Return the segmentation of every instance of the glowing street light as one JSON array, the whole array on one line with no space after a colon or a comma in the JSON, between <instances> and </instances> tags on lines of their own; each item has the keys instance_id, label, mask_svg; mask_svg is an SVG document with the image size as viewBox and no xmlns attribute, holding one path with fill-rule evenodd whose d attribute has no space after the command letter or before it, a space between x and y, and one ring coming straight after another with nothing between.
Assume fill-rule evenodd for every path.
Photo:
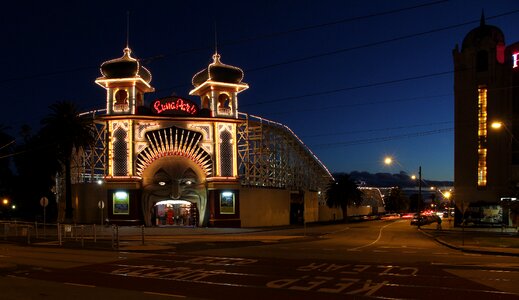
<instances>
[{"instance_id":1,"label":"glowing street light","mask_svg":"<svg viewBox=\"0 0 519 300\"><path fill-rule=\"evenodd\" d=\"M419 166L418 177L418 190L419 194L418 207L418 228L420 228L420 222L421 214L420 210L421 210L420 204L422 200L422 168L423 167ZM391 157L387 156L384 158L384 162L386 165L390 165L393 163L393 159ZM417 176L413 175L410 177L414 180L417 178L415 177ZM401 164L397 162L399 161L395 161L399 164Z\"/></svg>"},{"instance_id":2,"label":"glowing street light","mask_svg":"<svg viewBox=\"0 0 519 300\"><path fill-rule=\"evenodd\" d=\"M504 124L502 122L498 121L495 121L491 123L491 128L496 129L496 130L501 128Z\"/></svg>"},{"instance_id":3,"label":"glowing street light","mask_svg":"<svg viewBox=\"0 0 519 300\"><path fill-rule=\"evenodd\" d=\"M9 199L8 198L4 198L2 201L2 204L5 206L9 205Z\"/></svg>"}]
</instances>

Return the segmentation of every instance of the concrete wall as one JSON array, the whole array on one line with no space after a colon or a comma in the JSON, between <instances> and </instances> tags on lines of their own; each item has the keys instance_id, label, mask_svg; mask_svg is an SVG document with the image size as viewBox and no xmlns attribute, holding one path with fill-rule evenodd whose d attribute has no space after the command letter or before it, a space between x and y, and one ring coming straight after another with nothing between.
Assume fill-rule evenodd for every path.
<instances>
[{"instance_id":1,"label":"concrete wall","mask_svg":"<svg viewBox=\"0 0 519 300\"><path fill-rule=\"evenodd\" d=\"M342 220L343 218L343 213L341 208L332 208L328 207L325 203L322 203L319 207L319 212L318 221L325 222L329 221Z\"/></svg>"},{"instance_id":2,"label":"concrete wall","mask_svg":"<svg viewBox=\"0 0 519 300\"><path fill-rule=\"evenodd\" d=\"M319 221L319 214L318 197L318 193L316 192L311 192L307 191L304 195L304 219L306 223L316 222Z\"/></svg>"},{"instance_id":3,"label":"concrete wall","mask_svg":"<svg viewBox=\"0 0 519 300\"><path fill-rule=\"evenodd\" d=\"M101 199L106 203L102 213L105 220L107 216L106 190L104 186L96 183L83 183L73 185L72 192L72 199L74 211L74 220L79 223L92 223L101 224L101 211L98 207L98 203Z\"/></svg>"},{"instance_id":4,"label":"concrete wall","mask_svg":"<svg viewBox=\"0 0 519 300\"><path fill-rule=\"evenodd\" d=\"M288 225L290 220L290 192L286 190L253 188L245 187L240 188L240 211L241 227L251 227L274 226Z\"/></svg>"},{"instance_id":5,"label":"concrete wall","mask_svg":"<svg viewBox=\"0 0 519 300\"><path fill-rule=\"evenodd\" d=\"M366 206L348 206L348 208L347 213L349 217L352 216L362 216L371 215L372 213L372 207Z\"/></svg>"}]
</instances>

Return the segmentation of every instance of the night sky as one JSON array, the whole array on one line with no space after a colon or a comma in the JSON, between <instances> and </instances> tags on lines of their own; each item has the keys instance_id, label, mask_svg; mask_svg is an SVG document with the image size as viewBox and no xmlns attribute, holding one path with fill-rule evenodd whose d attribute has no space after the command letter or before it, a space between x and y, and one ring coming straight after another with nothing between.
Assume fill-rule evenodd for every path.
<instances>
[{"instance_id":1,"label":"night sky","mask_svg":"<svg viewBox=\"0 0 519 300\"><path fill-rule=\"evenodd\" d=\"M105 108L105 91L94 83L102 61L120 57L127 41L127 11L130 16L129 44L135 57L142 59L152 74L155 93L147 95L146 102L173 94L199 101L188 95L192 76L210 63L216 44L223 63L241 67L245 73L244 81L251 87L239 95L239 110L288 125L312 150L332 172L368 171L397 173L402 170L414 174L421 165L425 179L453 180L454 135L453 73L452 50L479 21L483 8L488 24L497 26L504 32L506 45L519 41L519 1L436 0L404 1L327 1L263 1L15 1L3 3L0 21L3 40L0 54L3 73L0 78L3 97L0 123L11 127L10 133L16 136L21 124L29 124L37 131L41 118L49 113L48 105L57 101L68 100L76 103L82 111ZM383 166L382 159L387 155L393 156L398 162L392 167Z\"/></svg>"}]
</instances>

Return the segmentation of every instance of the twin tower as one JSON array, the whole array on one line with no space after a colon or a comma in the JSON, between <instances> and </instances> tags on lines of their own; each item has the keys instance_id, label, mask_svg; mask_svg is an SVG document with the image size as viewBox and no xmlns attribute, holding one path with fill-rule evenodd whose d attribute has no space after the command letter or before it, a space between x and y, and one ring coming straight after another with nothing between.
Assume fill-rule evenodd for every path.
<instances>
[{"instance_id":1,"label":"twin tower","mask_svg":"<svg viewBox=\"0 0 519 300\"><path fill-rule=\"evenodd\" d=\"M106 104L106 115L126 115L141 114L144 110L144 93L153 92L154 88L150 85L152 78L151 73L136 59L131 56L131 49L126 47L122 57L104 62L101 66L102 77L97 78L96 83L105 88L107 93ZM207 116L223 118L238 118L238 93L249 88L247 84L242 82L244 74L240 68L224 64L220 60L220 55L216 52L213 56L213 62L193 76L192 83L194 87L189 94L199 96L201 100L200 108Z\"/></svg>"}]
</instances>

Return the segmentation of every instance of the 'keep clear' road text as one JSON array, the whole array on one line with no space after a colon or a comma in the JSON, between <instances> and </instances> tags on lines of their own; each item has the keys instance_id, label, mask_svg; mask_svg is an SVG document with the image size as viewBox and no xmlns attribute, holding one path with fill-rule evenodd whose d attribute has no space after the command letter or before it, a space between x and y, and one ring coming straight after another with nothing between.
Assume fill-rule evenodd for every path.
<instances>
[{"instance_id":1,"label":"'keep clear' road text","mask_svg":"<svg viewBox=\"0 0 519 300\"><path fill-rule=\"evenodd\" d=\"M280 279L268 282L266 286L270 288L320 292L325 293L333 293L337 294L341 293L355 295L353 294L368 296L373 294L384 286L389 284L389 281L384 280L376 282L370 279L361 279L356 277L366 272L374 273L376 277L393 276L401 277L406 276L415 276L418 272L418 268L407 267L376 265L362 265L323 263L310 263L310 264L298 267L296 270L302 273L300 277L292 278Z\"/></svg>"}]
</instances>

